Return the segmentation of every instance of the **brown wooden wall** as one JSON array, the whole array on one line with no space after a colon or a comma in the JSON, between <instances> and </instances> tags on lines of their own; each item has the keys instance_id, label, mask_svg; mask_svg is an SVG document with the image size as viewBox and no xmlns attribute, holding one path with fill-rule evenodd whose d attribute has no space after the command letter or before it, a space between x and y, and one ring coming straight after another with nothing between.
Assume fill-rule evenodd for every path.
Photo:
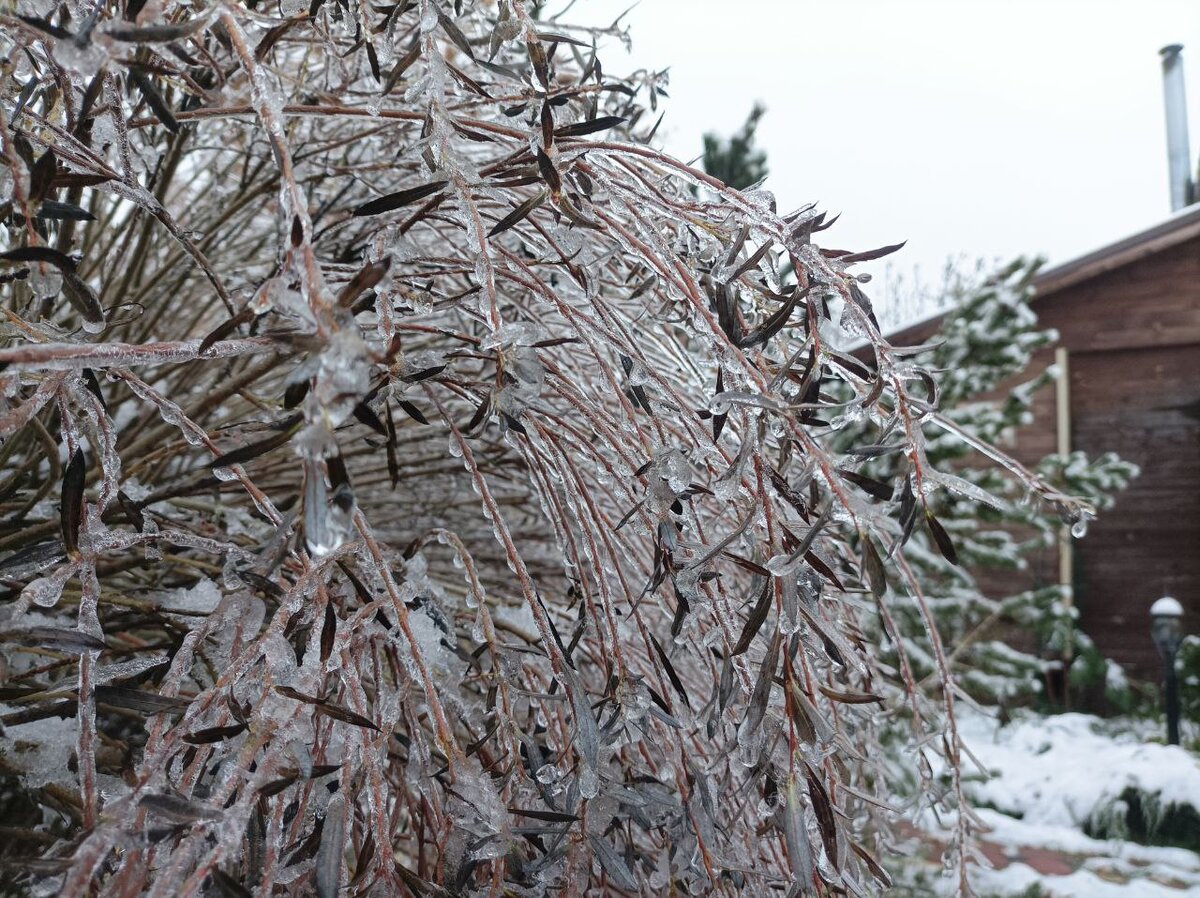
<instances>
[{"instance_id":1,"label":"brown wooden wall","mask_svg":"<svg viewBox=\"0 0 1200 898\"><path fill-rule=\"evenodd\" d=\"M1074 579L1082 626L1103 653L1127 667L1136 677L1157 678L1160 665L1149 635L1148 606L1161 595L1172 594L1185 606L1185 633L1200 633L1200 238L1193 239L1038 297L1034 304L1042 326L1055 328L1069 354L1072 447L1093 457L1110 450L1139 465L1143 472L1090 527L1086 538L1074 541ZM1017 433L1015 445L1004 448L1019 460L1032 466L1056 449L1056 399L1053 384L1034 396L1035 423ZM983 577L980 584L987 594L1002 595L1058 581L1057 549L1031 557L1028 571ZM940 323L934 320L891 336L894 345L917 345L931 339ZM1034 360L1038 369L1054 360L1049 349Z\"/></svg>"},{"instance_id":2,"label":"brown wooden wall","mask_svg":"<svg viewBox=\"0 0 1200 898\"><path fill-rule=\"evenodd\" d=\"M1056 328L1069 352L1072 447L1094 456L1110 450L1139 465L1143 472L1075 545L1075 578L1082 625L1103 652L1143 676L1154 677L1160 665L1149 637L1148 607L1159 595L1172 594L1185 605L1185 632L1200 633L1200 239L1194 239L1039 299L1034 305L1043 324ZM1053 430L1053 416L1045 424Z\"/></svg>"}]
</instances>

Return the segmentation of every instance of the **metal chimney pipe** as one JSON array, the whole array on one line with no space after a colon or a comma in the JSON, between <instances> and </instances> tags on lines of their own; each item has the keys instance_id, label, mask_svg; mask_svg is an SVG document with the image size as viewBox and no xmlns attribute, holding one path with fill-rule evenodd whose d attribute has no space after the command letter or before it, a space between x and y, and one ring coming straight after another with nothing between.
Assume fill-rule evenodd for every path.
<instances>
[{"instance_id":1,"label":"metal chimney pipe","mask_svg":"<svg viewBox=\"0 0 1200 898\"><path fill-rule=\"evenodd\" d=\"M1191 175L1190 145L1188 132L1186 95L1182 60L1180 56L1182 45L1172 44L1161 49L1165 104L1171 209L1176 211L1192 203L1194 190Z\"/></svg>"}]
</instances>

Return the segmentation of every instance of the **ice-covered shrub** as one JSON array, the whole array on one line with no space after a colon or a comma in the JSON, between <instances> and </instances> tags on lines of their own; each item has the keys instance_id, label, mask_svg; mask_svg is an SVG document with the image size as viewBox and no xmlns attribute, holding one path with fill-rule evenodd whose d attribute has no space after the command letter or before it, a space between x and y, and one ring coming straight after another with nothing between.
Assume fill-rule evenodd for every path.
<instances>
[{"instance_id":1,"label":"ice-covered shrub","mask_svg":"<svg viewBox=\"0 0 1200 898\"><path fill-rule=\"evenodd\" d=\"M903 594L931 620L903 544L922 527L948 557L956 550L931 509L949 480L926 461L926 425L963 433L937 411L931 372L882 340L851 266L893 249L848 253L819 247L827 219L810 207L781 214L769 193L734 191L648 145L641 104L659 89L653 72L615 79L594 54L598 33L548 19L520 0L397 3L19 2L0 15L4 197L2 398L3 758L6 874L30 889L67 895L320 894L516 894L814 889L878 891L880 837L895 821L876 743L883 719L908 715L908 758L929 804L961 804L953 684L933 634L939 702L918 692L904 651L886 663L863 632L876 614L893 637L892 601ZM996 452L984 450L1020 484L1072 519L1088 511ZM974 818L964 808L948 862L963 884ZM883 446L905 460L885 484L860 471ZM866 420L873 442L835 452L828 434ZM878 364L868 369L835 341L848 333L869 339ZM948 790L932 789L932 755L950 772Z\"/></svg>"}]
</instances>

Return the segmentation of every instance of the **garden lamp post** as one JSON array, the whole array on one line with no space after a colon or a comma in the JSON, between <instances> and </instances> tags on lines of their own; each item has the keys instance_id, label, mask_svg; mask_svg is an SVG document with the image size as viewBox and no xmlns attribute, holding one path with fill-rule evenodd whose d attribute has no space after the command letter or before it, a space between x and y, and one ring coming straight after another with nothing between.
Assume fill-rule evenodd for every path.
<instances>
[{"instance_id":1,"label":"garden lamp post","mask_svg":"<svg viewBox=\"0 0 1200 898\"><path fill-rule=\"evenodd\" d=\"M1175 599L1168 596L1156 600L1150 609L1152 638L1163 660L1165 701L1167 722L1167 743L1174 745L1179 744L1179 700L1175 666L1175 658L1182 639L1182 605Z\"/></svg>"}]
</instances>

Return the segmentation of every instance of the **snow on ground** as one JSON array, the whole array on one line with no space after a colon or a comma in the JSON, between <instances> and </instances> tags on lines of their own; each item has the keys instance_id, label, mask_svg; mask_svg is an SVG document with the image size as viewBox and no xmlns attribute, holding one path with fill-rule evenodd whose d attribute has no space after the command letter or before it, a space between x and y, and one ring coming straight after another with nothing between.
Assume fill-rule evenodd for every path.
<instances>
[{"instance_id":1,"label":"snow on ground","mask_svg":"<svg viewBox=\"0 0 1200 898\"><path fill-rule=\"evenodd\" d=\"M1200 810L1200 757L1184 748L1145 741L1151 735L1144 724L1108 721L1077 713L1052 716L1023 715L1004 727L978 711L960 714L959 727L970 750L991 777L969 775L968 792L990 830L983 838L983 851L996 869L979 869L975 878L981 896L1035 895L1050 898L1200 898L1200 855L1180 848L1152 847L1115 839L1092 839L1082 832L1084 822L1132 787L1143 793L1158 794L1164 803L1187 803ZM928 826L927 833L936 838L945 833Z\"/></svg>"},{"instance_id":2,"label":"snow on ground","mask_svg":"<svg viewBox=\"0 0 1200 898\"><path fill-rule=\"evenodd\" d=\"M1146 793L1158 793L1165 801L1190 804L1200 810L1200 759L1182 747L1145 742L1134 732L1112 732L1112 725L1089 715L1070 713L1046 717L1024 716L1004 727L976 712L961 720L962 735L971 751L994 776L986 782L974 784L971 790L976 802L1036 823L1079 828L1092 813L1116 798L1129 786Z\"/></svg>"},{"instance_id":3,"label":"snow on ground","mask_svg":"<svg viewBox=\"0 0 1200 898\"><path fill-rule=\"evenodd\" d=\"M1150 879L1136 879L1125 881L1110 881L1083 868L1065 876L1046 876L1026 864L1016 863L1001 870L981 871L973 880L981 895L1019 896L1036 886L1046 898L1193 898L1200 895L1200 886L1193 886L1182 889L1160 884Z\"/></svg>"}]
</instances>

